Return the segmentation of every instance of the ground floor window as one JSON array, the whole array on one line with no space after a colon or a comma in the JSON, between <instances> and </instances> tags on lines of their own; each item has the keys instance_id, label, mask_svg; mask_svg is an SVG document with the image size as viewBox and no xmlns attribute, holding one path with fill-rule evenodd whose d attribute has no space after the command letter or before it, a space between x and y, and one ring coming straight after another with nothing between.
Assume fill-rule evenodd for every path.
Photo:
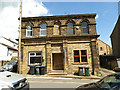
<instances>
[{"instance_id":1,"label":"ground floor window","mask_svg":"<svg viewBox=\"0 0 120 90\"><path fill-rule=\"evenodd\" d=\"M74 62L82 63L87 62L87 50L74 50L73 52L74 58Z\"/></svg>"},{"instance_id":2,"label":"ground floor window","mask_svg":"<svg viewBox=\"0 0 120 90\"><path fill-rule=\"evenodd\" d=\"M29 52L29 61L28 59L29 65L41 65L42 63L42 51L33 51L35 52L31 51L33 52Z\"/></svg>"}]
</instances>

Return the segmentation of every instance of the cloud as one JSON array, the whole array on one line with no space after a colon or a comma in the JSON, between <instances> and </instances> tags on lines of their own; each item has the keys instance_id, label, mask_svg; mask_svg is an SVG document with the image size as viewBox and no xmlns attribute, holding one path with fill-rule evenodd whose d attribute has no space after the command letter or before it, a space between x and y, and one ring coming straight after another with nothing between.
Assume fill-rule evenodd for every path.
<instances>
[{"instance_id":1,"label":"cloud","mask_svg":"<svg viewBox=\"0 0 120 90\"><path fill-rule=\"evenodd\" d=\"M14 39L18 38L18 32L19 20L18 22L19 14L19 5L18 1L17 4L16 2L17 6L11 6L11 4L9 5L9 2L3 2L8 4L7 6L2 6L0 13L0 34L1 36L5 36L5 37ZM31 17L45 15L49 15L48 13L48 9L44 6L42 2L39 2L39 3L34 0L23 0L23 2L22 7L23 5L22 11L23 9L22 14L22 16L25 17ZM0 3L2 3L1 1Z\"/></svg>"},{"instance_id":2,"label":"cloud","mask_svg":"<svg viewBox=\"0 0 120 90\"><path fill-rule=\"evenodd\" d=\"M96 19L100 18L99 17L98 13L95 18Z\"/></svg>"},{"instance_id":3,"label":"cloud","mask_svg":"<svg viewBox=\"0 0 120 90\"><path fill-rule=\"evenodd\" d=\"M39 3L34 0L24 0L23 2L23 6L22 11L23 9L23 15L21 16L26 17L31 17L43 15L47 15L48 13L48 9L44 6L42 2Z\"/></svg>"}]
</instances>

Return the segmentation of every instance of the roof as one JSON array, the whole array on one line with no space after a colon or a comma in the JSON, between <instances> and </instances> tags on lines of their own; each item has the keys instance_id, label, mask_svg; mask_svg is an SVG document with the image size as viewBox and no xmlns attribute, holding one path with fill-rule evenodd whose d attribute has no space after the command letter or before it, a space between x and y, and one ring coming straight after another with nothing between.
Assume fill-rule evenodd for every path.
<instances>
[{"instance_id":1,"label":"roof","mask_svg":"<svg viewBox=\"0 0 120 90\"><path fill-rule=\"evenodd\" d=\"M0 44L4 46L5 46L10 49L13 50L18 51L18 50L8 45L1 43Z\"/></svg>"},{"instance_id":2,"label":"roof","mask_svg":"<svg viewBox=\"0 0 120 90\"><path fill-rule=\"evenodd\" d=\"M70 18L79 17L84 17L82 18L87 17L95 17L96 15L96 13L91 13L87 14L76 14L66 15L62 15L50 16L44 16L32 17L22 17L22 20L27 19L35 19L46 18L50 19L51 17L51 19L56 18L57 18L57 19L61 17L62 18L67 18L72 17Z\"/></svg>"},{"instance_id":3,"label":"roof","mask_svg":"<svg viewBox=\"0 0 120 90\"><path fill-rule=\"evenodd\" d=\"M113 47L111 47L107 44L101 40L100 39L96 39L98 40L105 44L111 48Z\"/></svg>"},{"instance_id":4,"label":"roof","mask_svg":"<svg viewBox=\"0 0 120 90\"><path fill-rule=\"evenodd\" d=\"M111 39L112 37L112 36L115 31L115 29L117 25L120 20L120 14L116 23L112 32L110 36Z\"/></svg>"},{"instance_id":5,"label":"roof","mask_svg":"<svg viewBox=\"0 0 120 90\"><path fill-rule=\"evenodd\" d=\"M3 38L15 44L19 44L15 42L10 39L7 38L2 36Z\"/></svg>"}]
</instances>

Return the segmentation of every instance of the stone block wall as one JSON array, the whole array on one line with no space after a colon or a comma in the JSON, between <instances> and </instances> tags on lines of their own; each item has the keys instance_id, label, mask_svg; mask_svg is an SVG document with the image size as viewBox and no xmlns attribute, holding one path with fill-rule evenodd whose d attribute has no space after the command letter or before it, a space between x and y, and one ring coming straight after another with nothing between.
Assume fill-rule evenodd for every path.
<instances>
[{"instance_id":1,"label":"stone block wall","mask_svg":"<svg viewBox=\"0 0 120 90\"><path fill-rule=\"evenodd\" d=\"M90 71L90 75L92 71L92 61L91 52L90 43L89 42L87 43L80 43L72 44L68 44L68 48L67 46L68 52L68 60L69 64L68 68L69 66L69 71L68 72L72 74L74 74L76 71L78 74L78 67L89 67ZM76 63L74 62L74 58L73 51L76 50L87 50L87 62L86 63L82 63L80 62L81 63Z\"/></svg>"},{"instance_id":2,"label":"stone block wall","mask_svg":"<svg viewBox=\"0 0 120 90\"><path fill-rule=\"evenodd\" d=\"M52 69L53 71L52 64L52 54L55 53L60 53L64 54L64 61L63 59L64 67L64 71L68 73L69 74L73 74L76 72L78 72L78 68L79 66L86 67L86 66L90 68L90 75L93 71L94 70L96 74L99 70L99 59L97 50L96 45L97 36L96 29L95 14L90 14L92 15L87 15L83 16L79 15L71 16L73 15L65 16L48 16L44 17L24 18L22 20L22 46L23 58L21 63L22 65L22 72L23 74L27 74L30 68L29 69L28 62L28 52L31 51L42 51L44 54L44 56L47 73L51 73ZM85 63L74 63L73 60L73 50L86 50L87 52L87 62ZM88 23L89 33L87 34L82 33L82 29L81 24L83 20L87 20ZM40 26L42 23L46 23L47 25L47 32L46 36L40 36ZM29 24L33 25L33 36L29 37L26 37L26 28ZM67 30L67 23L69 22L73 22L74 34L72 35L68 35ZM93 39L95 40L92 40Z\"/></svg>"},{"instance_id":3,"label":"stone block wall","mask_svg":"<svg viewBox=\"0 0 120 90\"><path fill-rule=\"evenodd\" d=\"M26 36L26 29L27 25L31 24L33 27L33 36L31 37L39 37L40 35L40 25L44 23L48 24L47 25L47 36L60 35L64 36L68 35L67 30L67 23L69 22L73 22L74 34L72 35L84 35L84 33L82 33L82 28L81 24L82 26L82 20L83 22L85 18L88 22L88 24L89 34L93 35L97 35L96 30L96 26L95 17L86 17L82 18L84 17L78 15L77 17L77 14L74 18L70 16L69 17L65 17L61 16L57 18L53 17L55 18L47 17L40 17L39 19L37 18L38 19L34 18L30 18L26 19L28 18L24 19L23 17L23 21L25 22L22 22L22 38L25 38ZM50 19L45 19L48 18Z\"/></svg>"},{"instance_id":4,"label":"stone block wall","mask_svg":"<svg viewBox=\"0 0 120 90\"><path fill-rule=\"evenodd\" d=\"M28 73L30 68L28 64L28 60L29 60L28 56L28 52L31 51L42 51L44 54L45 50L45 45L41 45L37 46L38 45L34 46L24 46L23 51L23 59L21 64L22 66L22 72L23 74L27 74Z\"/></svg>"}]
</instances>

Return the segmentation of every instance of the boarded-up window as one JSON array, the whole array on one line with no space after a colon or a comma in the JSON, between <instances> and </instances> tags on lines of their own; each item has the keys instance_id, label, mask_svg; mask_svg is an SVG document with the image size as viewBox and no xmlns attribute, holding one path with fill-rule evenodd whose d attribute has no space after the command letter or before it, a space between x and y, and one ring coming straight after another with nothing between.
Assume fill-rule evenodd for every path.
<instances>
[{"instance_id":1,"label":"boarded-up window","mask_svg":"<svg viewBox=\"0 0 120 90\"><path fill-rule=\"evenodd\" d=\"M53 31L53 35L59 35L59 25L54 25Z\"/></svg>"}]
</instances>

